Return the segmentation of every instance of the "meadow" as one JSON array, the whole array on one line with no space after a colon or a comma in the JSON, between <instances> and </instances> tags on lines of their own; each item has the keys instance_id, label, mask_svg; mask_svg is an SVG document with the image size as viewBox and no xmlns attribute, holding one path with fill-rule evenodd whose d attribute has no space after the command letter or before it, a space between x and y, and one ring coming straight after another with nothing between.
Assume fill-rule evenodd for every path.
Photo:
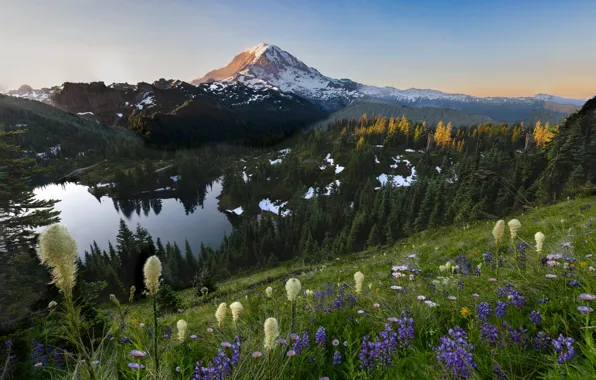
<instances>
[{"instance_id":1,"label":"meadow","mask_svg":"<svg viewBox=\"0 0 596 380\"><path fill-rule=\"evenodd\" d=\"M182 303L179 310L154 317L158 299L154 297L160 276L156 262L145 267L146 287L144 297L131 297L131 302L113 297L111 303L102 310L109 322L102 332L91 336L75 299L68 300L68 286L28 335L35 338L28 368L19 369L31 379L413 379L518 379L588 379L596 374L593 307L596 302L594 219L596 211L592 206L596 198L583 198L531 210L504 220L502 235L493 219L429 230L387 247L379 247L314 265L289 264L221 283L213 294L184 291L176 294ZM10 342L6 342L6 359L0 378L23 378L11 366ZM66 342L60 348L52 343L58 341Z\"/></svg>"}]
</instances>

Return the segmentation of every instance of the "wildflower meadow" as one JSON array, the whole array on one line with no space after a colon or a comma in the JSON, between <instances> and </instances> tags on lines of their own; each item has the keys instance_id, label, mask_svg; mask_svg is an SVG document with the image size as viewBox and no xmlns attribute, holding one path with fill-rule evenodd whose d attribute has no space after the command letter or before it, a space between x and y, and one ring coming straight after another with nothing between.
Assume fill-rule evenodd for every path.
<instances>
[{"instance_id":1,"label":"wildflower meadow","mask_svg":"<svg viewBox=\"0 0 596 380\"><path fill-rule=\"evenodd\" d=\"M596 296L596 249L593 198L565 202L546 208L533 210L502 221L488 220L426 231L393 245L308 266L299 263L254 273L220 284L215 293L180 291L181 308L170 312L163 312L158 295L162 269L158 257L151 256L144 265L145 289L132 289L129 301L113 298L98 313L104 323L93 323L86 315L85 302L71 297L76 266L67 230L52 226L41 235L40 259L51 269L55 284L62 290L31 330L4 340L0 378L57 379L460 379L589 379L596 375L596 350L594 339Z\"/></svg>"}]
</instances>

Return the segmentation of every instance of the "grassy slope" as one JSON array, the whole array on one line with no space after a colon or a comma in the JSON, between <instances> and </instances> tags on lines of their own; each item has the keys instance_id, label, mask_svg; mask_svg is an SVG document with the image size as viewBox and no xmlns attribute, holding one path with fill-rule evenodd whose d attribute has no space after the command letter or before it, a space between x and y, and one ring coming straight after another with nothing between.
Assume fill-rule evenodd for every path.
<instances>
[{"instance_id":1,"label":"grassy slope","mask_svg":"<svg viewBox=\"0 0 596 380\"><path fill-rule=\"evenodd\" d=\"M510 378L559 378L567 371L575 378L585 378L596 370L596 361L591 335L593 330L581 328L587 323L595 325L592 318L578 312L576 307L587 303L577 298L580 293L594 293L596 289L594 274L587 267L596 266L593 259L585 256L596 252L596 243L592 238L592 221L596 213L596 207L580 210L582 206L595 204L596 198L569 201L518 216L522 224L520 239L530 244L526 251L529 264L525 273L520 273L513 264L501 269L501 280L493 285L486 280L496 275L485 263L480 276L458 274L447 275L449 284L432 291L428 282L440 275L438 265L464 255L473 267L482 262L485 251L495 251L491 232L494 222L480 221L464 226L455 226L428 231L414 236L395 245L340 258L321 267L288 264L274 269L254 273L220 284L212 304L193 307L198 302L190 290L180 293L186 305L184 312L166 316L162 324L175 327L178 318L189 322L188 334L198 334L199 338L184 348L172 340L163 342L165 370L164 376L171 376L174 366L181 366L187 376L197 360L213 358L221 341L232 342L236 333L246 337L240 362L233 378L293 378L318 379L322 376L333 378L367 378L359 368L358 352L364 335L377 336L390 316L399 317L402 311L409 310L415 320L416 335L411 348L398 350L390 369L381 368L369 374L369 378L440 378L442 369L429 345L438 346L440 336L446 335L448 328L459 325L467 331L475 348L473 355L477 367L476 378L491 378L494 363L501 365ZM527 306L518 310L509 304L505 320L515 329L523 325L530 340L528 348L520 348L510 343L504 332L502 336L503 348L481 343L476 306L481 301L488 301L493 309L497 300L496 290L507 282L514 284L527 299ZM327 284L336 292L338 283L345 283L345 296L353 294L353 274L359 270L365 274L365 294L358 297L355 307L332 312L309 312L309 308L318 302L299 299L296 326L292 332L290 306L285 297L284 283L290 273L294 273L302 281L303 289L324 290ZM272 352L269 364L263 359L254 359L249 355L254 351L263 351L263 323L267 317L276 317L280 324L280 337L288 338L290 333L310 330L311 348L290 360L285 357L286 348L278 347ZM550 268L535 264L534 234L541 230L546 236L544 253L567 253L577 258L573 279L581 281L582 287L569 287L570 278L564 278L562 267ZM538 353L531 346L538 331L545 331L551 338L559 335L574 336L577 356L565 366L556 364L556 357L551 344L545 353ZM151 324L150 309L142 303L134 306L131 315L133 323L124 333L137 339L142 349L149 350L146 332L137 323ZM246 307L241 317L241 327L234 327L228 318L222 329L218 328L214 313L219 302L231 303L238 300ZM391 278L391 265L402 264L423 270L415 282ZM335 338L348 343L339 347L344 363L336 367L331 365L334 349L329 342ZM327 329L326 349L314 347L314 333L320 325ZM531 310L538 310L542 315L542 324L535 326L528 321ZM415 298L422 294L440 306L431 308ZM274 292L272 301L264 296L264 288L272 285ZM501 320L492 315L488 320L503 331ZM461 307L468 307L472 314L466 319L460 313ZM390 285L401 285L409 290L405 293L391 289ZM545 273L557 273L557 279L545 279ZM548 303L537 306L537 299L550 298ZM505 256L509 263L514 262L514 256L508 252ZM333 294L323 301L324 305L333 302ZM457 301L448 301L447 295L457 296ZM123 352L120 360L128 360L127 353ZM364 315L356 314L357 309L366 310ZM214 328L212 335L205 332L208 327ZM564 242L571 242L571 247L563 248ZM379 310L373 307L374 302L380 304ZM479 298L472 297L472 293L479 293ZM463 289L456 286L461 280Z\"/></svg>"}]
</instances>

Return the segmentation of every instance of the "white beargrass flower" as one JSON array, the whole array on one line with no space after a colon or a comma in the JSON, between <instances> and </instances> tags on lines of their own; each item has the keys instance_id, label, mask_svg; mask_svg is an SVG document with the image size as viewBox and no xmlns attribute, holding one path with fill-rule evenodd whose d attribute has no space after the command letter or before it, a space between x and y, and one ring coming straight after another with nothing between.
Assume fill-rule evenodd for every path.
<instances>
[{"instance_id":1,"label":"white beargrass flower","mask_svg":"<svg viewBox=\"0 0 596 380\"><path fill-rule=\"evenodd\" d=\"M509 221L508 224L510 230L511 238L514 239L517 237L517 234L520 228L521 228L521 224L519 220L515 219L513 219Z\"/></svg>"},{"instance_id":2,"label":"white beargrass flower","mask_svg":"<svg viewBox=\"0 0 596 380\"><path fill-rule=\"evenodd\" d=\"M264 324L264 335L265 333L264 346L265 350L270 351L273 347L276 340L279 335L278 323L275 318L268 318Z\"/></svg>"},{"instance_id":3,"label":"white beargrass flower","mask_svg":"<svg viewBox=\"0 0 596 380\"><path fill-rule=\"evenodd\" d=\"M60 291L64 293L66 297L71 297L76 281L78 251L76 243L68 231L67 228L59 224L53 224L44 230L39 237L39 247L38 254L41 264L51 268L52 283L56 285Z\"/></svg>"},{"instance_id":4,"label":"white beargrass flower","mask_svg":"<svg viewBox=\"0 0 596 380\"><path fill-rule=\"evenodd\" d=\"M218 322L218 326L221 327L222 327L224 322L227 310L227 305L226 303L222 303L218 306L215 316Z\"/></svg>"},{"instance_id":5,"label":"white beargrass flower","mask_svg":"<svg viewBox=\"0 0 596 380\"><path fill-rule=\"evenodd\" d=\"M113 302L116 306L120 306L120 304L118 300L114 294L110 294L109 297L112 303Z\"/></svg>"},{"instance_id":6,"label":"white beargrass flower","mask_svg":"<svg viewBox=\"0 0 596 380\"><path fill-rule=\"evenodd\" d=\"M159 288L160 277L162 272L162 266L160 261L157 256L153 255L154 256L149 257L145 263L143 268L144 278L145 287L147 288L147 292L152 296L156 296L158 292Z\"/></svg>"},{"instance_id":7,"label":"white beargrass flower","mask_svg":"<svg viewBox=\"0 0 596 380\"><path fill-rule=\"evenodd\" d=\"M545 240L545 236L542 232L538 232L535 234L536 248L538 253L542 253L543 245Z\"/></svg>"},{"instance_id":8,"label":"white beargrass flower","mask_svg":"<svg viewBox=\"0 0 596 380\"><path fill-rule=\"evenodd\" d=\"M293 301L296 299L300 292L301 288L301 284L299 280L295 278L291 278L286 282L286 286L287 296L289 301Z\"/></svg>"},{"instance_id":9,"label":"white beargrass flower","mask_svg":"<svg viewBox=\"0 0 596 380\"><path fill-rule=\"evenodd\" d=\"M133 286L131 286L129 294L129 302L133 302L135 293L136 292L136 288L133 284Z\"/></svg>"},{"instance_id":10,"label":"white beargrass flower","mask_svg":"<svg viewBox=\"0 0 596 380\"><path fill-rule=\"evenodd\" d=\"M229 307L232 313L233 318L233 322L237 322L237 321L239 318L240 312L244 310L243 305L239 302L233 302Z\"/></svg>"},{"instance_id":11,"label":"white beargrass flower","mask_svg":"<svg viewBox=\"0 0 596 380\"><path fill-rule=\"evenodd\" d=\"M273 289L272 287L267 287L265 291L266 294L268 298L271 298L272 297Z\"/></svg>"},{"instance_id":12,"label":"white beargrass flower","mask_svg":"<svg viewBox=\"0 0 596 380\"><path fill-rule=\"evenodd\" d=\"M500 241L501 241L504 234L505 228L505 221L503 220L499 220L495 225L492 231L493 237L494 235L495 243L498 245Z\"/></svg>"},{"instance_id":13,"label":"white beargrass flower","mask_svg":"<svg viewBox=\"0 0 596 380\"><path fill-rule=\"evenodd\" d=\"M55 301L50 301L48 305L48 309L51 309L57 306L57 302Z\"/></svg>"},{"instance_id":14,"label":"white beargrass flower","mask_svg":"<svg viewBox=\"0 0 596 380\"><path fill-rule=\"evenodd\" d=\"M356 293L359 294L362 292L362 287L365 275L361 272L359 271L354 274L355 286Z\"/></svg>"},{"instance_id":15,"label":"white beargrass flower","mask_svg":"<svg viewBox=\"0 0 596 380\"><path fill-rule=\"evenodd\" d=\"M178 337L178 338L180 342L184 342L187 327L187 323L185 320L181 319L177 321Z\"/></svg>"}]
</instances>

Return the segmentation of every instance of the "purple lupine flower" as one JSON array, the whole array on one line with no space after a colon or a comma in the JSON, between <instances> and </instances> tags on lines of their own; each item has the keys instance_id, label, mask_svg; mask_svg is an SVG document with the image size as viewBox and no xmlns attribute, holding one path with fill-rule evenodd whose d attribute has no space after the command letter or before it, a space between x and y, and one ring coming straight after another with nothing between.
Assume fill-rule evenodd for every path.
<instances>
[{"instance_id":1,"label":"purple lupine flower","mask_svg":"<svg viewBox=\"0 0 596 380\"><path fill-rule=\"evenodd\" d=\"M476 366L472 354L468 351L472 351L475 347L467 342L467 334L458 325L454 328L449 330L447 335L440 338L441 345L436 349L437 357L439 363L444 365L449 374L456 379L466 379L472 376Z\"/></svg>"},{"instance_id":2,"label":"purple lupine flower","mask_svg":"<svg viewBox=\"0 0 596 380\"><path fill-rule=\"evenodd\" d=\"M497 292L497 296L500 298L507 296L511 293L509 292L514 289L514 285L510 283L506 283L504 287L502 287L498 288Z\"/></svg>"},{"instance_id":3,"label":"purple lupine flower","mask_svg":"<svg viewBox=\"0 0 596 380\"><path fill-rule=\"evenodd\" d=\"M129 343L133 343L133 340L131 338L127 337L123 337L120 339L120 343L124 344Z\"/></svg>"},{"instance_id":4,"label":"purple lupine flower","mask_svg":"<svg viewBox=\"0 0 596 380\"><path fill-rule=\"evenodd\" d=\"M509 293L508 297L511 301L515 308L520 309L526 306L527 303L526 299L520 291L515 289L512 289Z\"/></svg>"},{"instance_id":5,"label":"purple lupine flower","mask_svg":"<svg viewBox=\"0 0 596 380\"><path fill-rule=\"evenodd\" d=\"M498 318L504 318L507 306L507 304L500 301L497 301L495 308L495 313Z\"/></svg>"},{"instance_id":6,"label":"purple lupine flower","mask_svg":"<svg viewBox=\"0 0 596 380\"><path fill-rule=\"evenodd\" d=\"M505 370L504 371L500 365L495 363L493 366L493 371L494 377L502 380L503 378L504 380L507 372Z\"/></svg>"},{"instance_id":7,"label":"purple lupine flower","mask_svg":"<svg viewBox=\"0 0 596 380\"><path fill-rule=\"evenodd\" d=\"M551 300L548 297L547 298L541 299L540 298L537 302L537 304L541 305L539 304L545 304L549 302Z\"/></svg>"},{"instance_id":8,"label":"purple lupine flower","mask_svg":"<svg viewBox=\"0 0 596 380\"><path fill-rule=\"evenodd\" d=\"M572 280L571 282L570 280L569 286L574 287L578 287L582 286L581 282L580 282L576 280Z\"/></svg>"},{"instance_id":9,"label":"purple lupine flower","mask_svg":"<svg viewBox=\"0 0 596 380\"><path fill-rule=\"evenodd\" d=\"M240 349L242 345L241 342L239 335L234 338L235 343L231 346L232 352L231 361L231 365L234 366L239 362L240 356Z\"/></svg>"},{"instance_id":10,"label":"purple lupine flower","mask_svg":"<svg viewBox=\"0 0 596 380\"><path fill-rule=\"evenodd\" d=\"M368 350L370 341L369 342L370 337L367 335L363 337L363 340L359 354L360 361L362 362L361 367L362 368L366 370L368 370L373 367L374 362L368 358L370 357ZM374 360L374 355L373 358Z\"/></svg>"},{"instance_id":11,"label":"purple lupine flower","mask_svg":"<svg viewBox=\"0 0 596 380\"><path fill-rule=\"evenodd\" d=\"M369 336L364 336L359 356L361 361L361 368L369 372L375 367L385 367L391 364L392 357L397 353L398 339L398 334L392 330L391 326L385 323L385 328L374 341L371 341Z\"/></svg>"},{"instance_id":12,"label":"purple lupine flower","mask_svg":"<svg viewBox=\"0 0 596 380\"><path fill-rule=\"evenodd\" d=\"M542 322L542 318L541 314L537 311L533 310L530 315L529 320L530 318L531 323L535 324L539 324Z\"/></svg>"},{"instance_id":13,"label":"purple lupine flower","mask_svg":"<svg viewBox=\"0 0 596 380\"><path fill-rule=\"evenodd\" d=\"M494 345L497 344L499 337L499 330L495 326L488 322L487 323L486 321L481 329L481 338L483 342Z\"/></svg>"},{"instance_id":14,"label":"purple lupine flower","mask_svg":"<svg viewBox=\"0 0 596 380\"><path fill-rule=\"evenodd\" d=\"M171 336L172 331L172 327L171 326L167 326L165 332L163 336L165 339L169 339Z\"/></svg>"},{"instance_id":15,"label":"purple lupine flower","mask_svg":"<svg viewBox=\"0 0 596 380\"><path fill-rule=\"evenodd\" d=\"M409 317L405 312L402 312L401 317L397 322L399 325L397 338L400 344L404 347L409 346L414 338L415 333L414 326L414 322L413 318Z\"/></svg>"},{"instance_id":16,"label":"purple lupine flower","mask_svg":"<svg viewBox=\"0 0 596 380\"><path fill-rule=\"evenodd\" d=\"M337 366L341 365L342 361L342 356L340 352L336 350L333 356L333 360L332 365Z\"/></svg>"},{"instance_id":17,"label":"purple lupine flower","mask_svg":"<svg viewBox=\"0 0 596 380\"><path fill-rule=\"evenodd\" d=\"M545 351L548 349L551 338L546 335L547 334L541 331L537 335L534 340L534 348L538 351Z\"/></svg>"},{"instance_id":18,"label":"purple lupine flower","mask_svg":"<svg viewBox=\"0 0 596 380\"><path fill-rule=\"evenodd\" d=\"M196 364L195 371L192 378L194 380L220 380L228 377L231 375L233 367L239 362L241 345L240 341L240 337L236 336L234 340L236 342L231 346L232 355L230 359L225 351L219 348L217 355L204 367L202 362L197 362Z\"/></svg>"},{"instance_id":19,"label":"purple lupine flower","mask_svg":"<svg viewBox=\"0 0 596 380\"><path fill-rule=\"evenodd\" d=\"M324 327L322 326L320 326L317 331L315 335L315 343L321 346L324 346L326 341L326 331Z\"/></svg>"},{"instance_id":20,"label":"purple lupine flower","mask_svg":"<svg viewBox=\"0 0 596 380\"><path fill-rule=\"evenodd\" d=\"M558 363L562 364L574 358L576 354L576 352L573 347L574 339L570 337L564 337L561 333L557 339L553 339L551 343L554 347L556 352L559 354L558 359Z\"/></svg>"},{"instance_id":21,"label":"purple lupine flower","mask_svg":"<svg viewBox=\"0 0 596 380\"><path fill-rule=\"evenodd\" d=\"M484 255L484 260L487 266L490 266L493 261L493 253L489 251L487 251Z\"/></svg>"},{"instance_id":22,"label":"purple lupine flower","mask_svg":"<svg viewBox=\"0 0 596 380\"><path fill-rule=\"evenodd\" d=\"M487 302L481 302L477 307L477 311L479 318L479 319L484 321L487 320L489 316L491 311L490 304Z\"/></svg>"},{"instance_id":23,"label":"purple lupine flower","mask_svg":"<svg viewBox=\"0 0 596 380\"><path fill-rule=\"evenodd\" d=\"M522 347L525 347L527 343L528 337L524 334L526 334L528 330L523 328L524 327L520 327L516 329L512 328L505 320L503 323L504 327L508 328L509 334L509 339L512 344Z\"/></svg>"}]
</instances>

